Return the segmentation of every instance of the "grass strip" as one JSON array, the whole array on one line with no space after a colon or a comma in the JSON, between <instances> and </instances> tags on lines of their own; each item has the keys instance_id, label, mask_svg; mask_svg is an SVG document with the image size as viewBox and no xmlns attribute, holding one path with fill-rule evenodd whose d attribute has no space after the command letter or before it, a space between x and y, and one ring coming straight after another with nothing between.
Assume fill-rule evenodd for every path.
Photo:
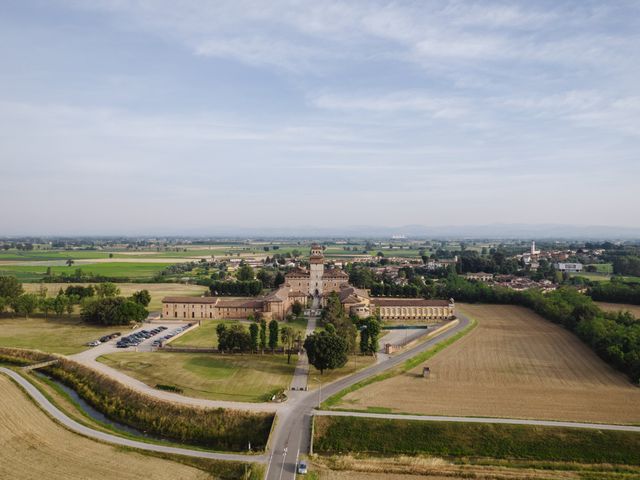
<instances>
[{"instance_id":1,"label":"grass strip","mask_svg":"<svg viewBox=\"0 0 640 480\"><path fill-rule=\"evenodd\" d=\"M632 432L581 429L566 427L544 427L540 426L399 420L352 417L317 417L313 449L318 453L327 454L357 453L390 455L407 454L424 454L448 457L472 457L555 461L589 463L609 463L629 465L640 465L640 434Z\"/></svg>"}]
</instances>

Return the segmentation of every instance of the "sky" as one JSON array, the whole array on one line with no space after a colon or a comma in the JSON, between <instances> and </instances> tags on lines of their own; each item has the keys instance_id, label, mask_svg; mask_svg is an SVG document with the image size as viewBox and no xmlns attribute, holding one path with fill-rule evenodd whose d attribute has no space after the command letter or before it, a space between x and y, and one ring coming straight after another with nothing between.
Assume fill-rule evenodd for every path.
<instances>
[{"instance_id":1,"label":"sky","mask_svg":"<svg viewBox=\"0 0 640 480\"><path fill-rule=\"evenodd\" d=\"M355 225L475 225L505 223L640 226L640 3L635 1L445 1L141 0L3 0L0 4L0 210L0 234L140 234L215 233L218 227L345 227Z\"/></svg>"}]
</instances>

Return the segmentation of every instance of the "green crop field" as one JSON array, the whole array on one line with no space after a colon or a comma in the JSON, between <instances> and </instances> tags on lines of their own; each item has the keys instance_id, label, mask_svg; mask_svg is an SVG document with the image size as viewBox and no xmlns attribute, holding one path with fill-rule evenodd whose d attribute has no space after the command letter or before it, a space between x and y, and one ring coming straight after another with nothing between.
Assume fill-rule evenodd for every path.
<instances>
[{"instance_id":1,"label":"green crop field","mask_svg":"<svg viewBox=\"0 0 640 480\"><path fill-rule=\"evenodd\" d=\"M172 264L170 263L119 262L107 262L103 263L82 264L70 266L51 266L11 265L0 265L0 275L16 275L20 281L37 281L43 278L46 274L47 268L51 268L52 274L60 274L65 273L70 275L74 274L76 269L81 269L83 273L108 277L116 277L136 279L150 279L158 272Z\"/></svg>"},{"instance_id":2,"label":"green crop field","mask_svg":"<svg viewBox=\"0 0 640 480\"><path fill-rule=\"evenodd\" d=\"M587 429L517 425L419 421L353 417L319 417L315 418L314 450L320 453L329 454L350 452L391 455L396 454L426 454L439 456L478 457L595 463L612 463L634 465L640 465L640 433Z\"/></svg>"},{"instance_id":3,"label":"green crop field","mask_svg":"<svg viewBox=\"0 0 640 480\"><path fill-rule=\"evenodd\" d=\"M224 355L156 352L146 353L124 352L111 354L99 358L100 361L129 375L151 386L159 384L174 385L182 389L185 395L207 399L252 402L267 401L276 391L288 388L295 368L295 357L288 365L286 355Z\"/></svg>"},{"instance_id":4,"label":"green crop field","mask_svg":"<svg viewBox=\"0 0 640 480\"><path fill-rule=\"evenodd\" d=\"M85 344L106 334L118 331L124 331L127 327L120 326L116 327L104 327L89 325L83 322L76 316L69 319L51 318L47 319L41 318L0 318L0 346L33 349L54 353L67 354L74 354L89 348Z\"/></svg>"}]
</instances>

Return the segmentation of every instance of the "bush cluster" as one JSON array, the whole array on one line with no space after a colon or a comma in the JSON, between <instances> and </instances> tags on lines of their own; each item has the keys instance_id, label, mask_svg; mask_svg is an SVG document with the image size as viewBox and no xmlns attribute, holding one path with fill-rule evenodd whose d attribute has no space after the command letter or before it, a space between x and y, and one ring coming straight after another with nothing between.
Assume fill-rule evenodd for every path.
<instances>
[{"instance_id":1,"label":"bush cluster","mask_svg":"<svg viewBox=\"0 0 640 480\"><path fill-rule=\"evenodd\" d=\"M261 450L265 448L274 416L270 413L258 413L221 409L207 409L187 406L159 400L139 393L115 381L88 368L67 359L61 359L60 362L42 370L76 391L84 400L101 412L114 420L142 431L186 444L195 445L218 450L237 451L246 451L250 442L253 450Z\"/></svg>"}]
</instances>

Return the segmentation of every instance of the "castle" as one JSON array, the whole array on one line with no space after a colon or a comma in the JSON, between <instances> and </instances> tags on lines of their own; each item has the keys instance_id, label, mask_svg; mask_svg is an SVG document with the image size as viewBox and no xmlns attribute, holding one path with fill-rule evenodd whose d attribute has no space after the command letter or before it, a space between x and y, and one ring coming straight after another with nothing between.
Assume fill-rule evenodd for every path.
<instances>
[{"instance_id":1,"label":"castle","mask_svg":"<svg viewBox=\"0 0 640 480\"><path fill-rule=\"evenodd\" d=\"M448 319L454 317L454 305L452 301L392 298L370 298L367 290L356 288L349 284L349 275L342 270L335 268L325 268L325 261L322 247L314 243L311 248L309 262L309 269L297 268L286 273L284 283L274 291L262 297L241 299L227 299L219 297L165 297L163 301L162 316L168 319L246 319L250 316L260 315L267 321L271 319L283 320L296 302L306 305L311 302L315 307L325 306L329 295L336 292L346 312L363 319L377 312L383 321L393 321L406 323L435 321Z\"/></svg>"}]
</instances>

